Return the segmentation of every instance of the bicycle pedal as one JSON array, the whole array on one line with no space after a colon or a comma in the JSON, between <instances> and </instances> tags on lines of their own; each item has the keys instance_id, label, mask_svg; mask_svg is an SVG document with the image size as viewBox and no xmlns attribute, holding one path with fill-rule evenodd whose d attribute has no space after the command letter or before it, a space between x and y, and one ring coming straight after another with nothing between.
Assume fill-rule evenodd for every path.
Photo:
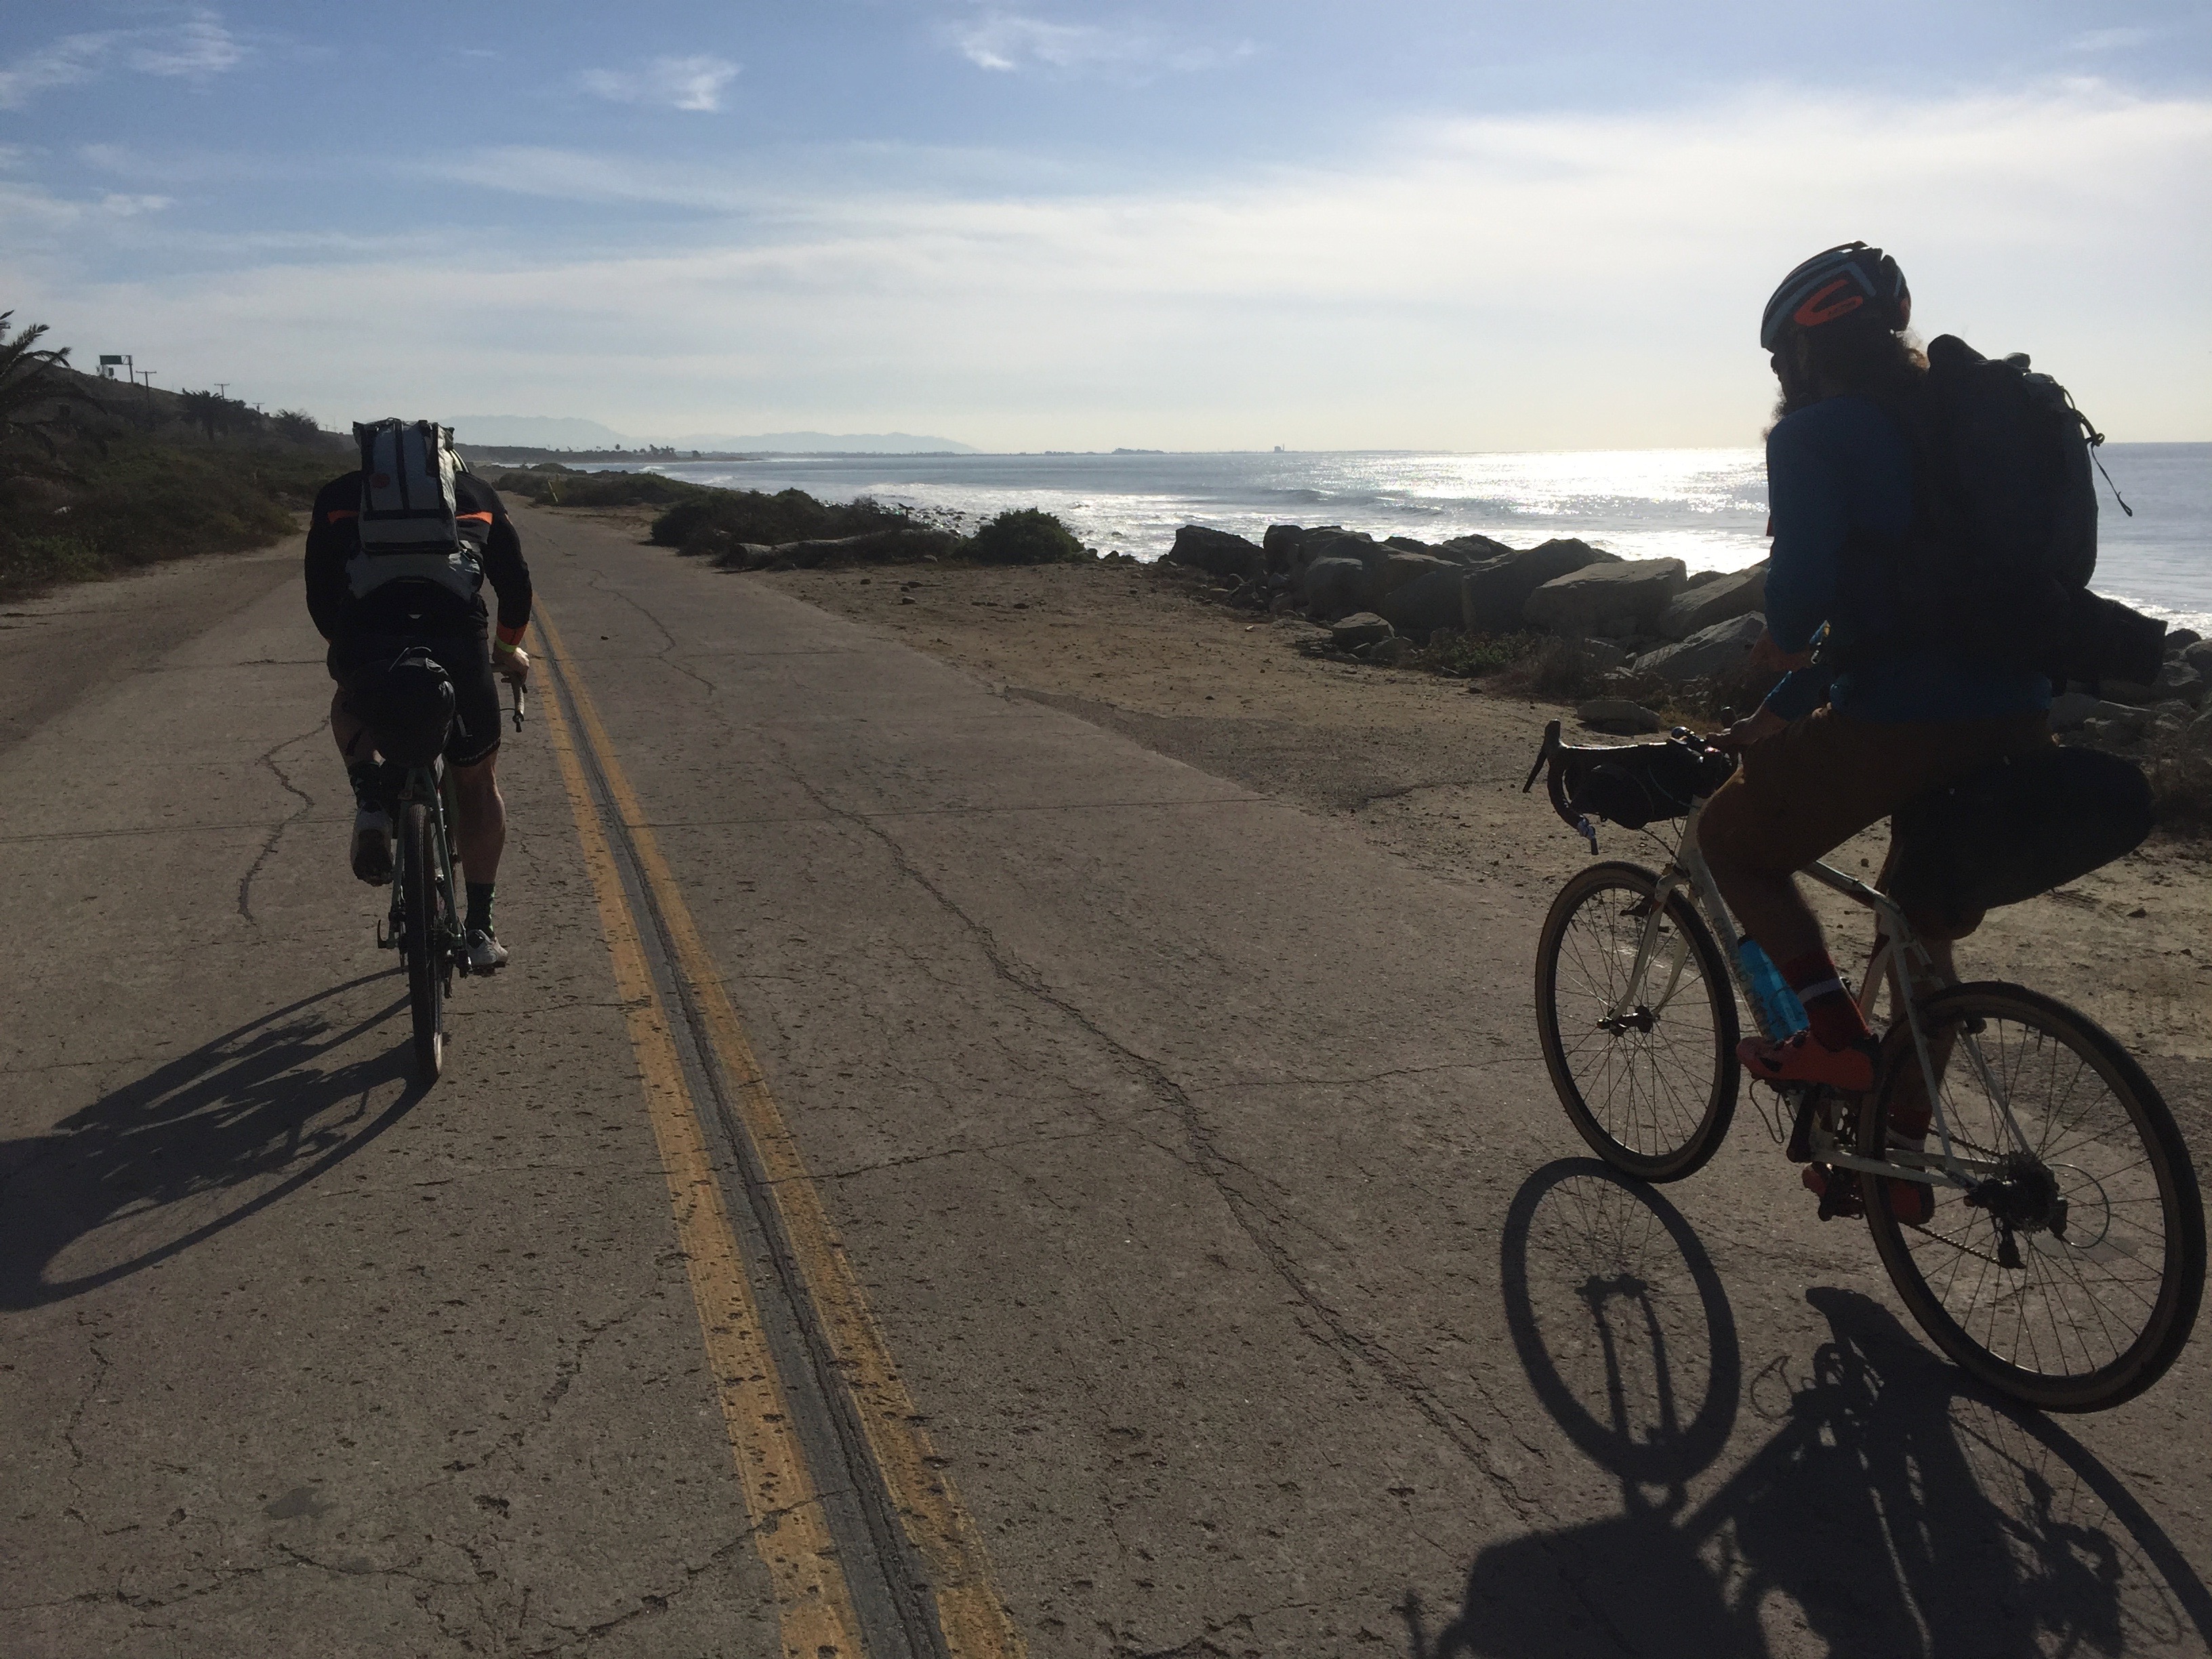
<instances>
[{"instance_id":1,"label":"bicycle pedal","mask_svg":"<svg viewBox=\"0 0 2212 1659\"><path fill-rule=\"evenodd\" d=\"M1839 1170L1826 1164L1808 1164L1802 1176L1804 1185L1820 1197L1818 1218L1824 1222L1837 1218L1862 1218L1864 1212L1856 1170Z\"/></svg>"}]
</instances>

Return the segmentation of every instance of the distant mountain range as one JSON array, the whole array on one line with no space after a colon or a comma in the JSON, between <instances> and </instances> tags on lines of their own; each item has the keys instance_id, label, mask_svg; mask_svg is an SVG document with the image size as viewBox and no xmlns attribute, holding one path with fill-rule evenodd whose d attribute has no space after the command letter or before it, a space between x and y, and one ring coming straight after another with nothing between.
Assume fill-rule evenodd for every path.
<instances>
[{"instance_id":1,"label":"distant mountain range","mask_svg":"<svg viewBox=\"0 0 2212 1659\"><path fill-rule=\"evenodd\" d=\"M641 447L652 444L703 451L806 453L830 452L897 453L976 453L975 447L946 438L905 434L830 434L806 430L746 434L696 433L647 439L618 432L599 422L577 417L480 415L455 416L452 422L459 442L483 446L602 451L616 447Z\"/></svg>"}]
</instances>

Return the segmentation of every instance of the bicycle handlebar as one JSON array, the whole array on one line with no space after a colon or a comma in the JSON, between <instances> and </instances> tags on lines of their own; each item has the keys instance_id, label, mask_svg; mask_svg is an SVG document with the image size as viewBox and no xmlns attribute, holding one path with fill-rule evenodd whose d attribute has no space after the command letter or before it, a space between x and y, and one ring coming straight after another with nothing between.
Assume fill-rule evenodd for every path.
<instances>
[{"instance_id":1,"label":"bicycle handlebar","mask_svg":"<svg viewBox=\"0 0 2212 1659\"><path fill-rule=\"evenodd\" d=\"M523 727L526 713L526 690L522 683L518 680L510 682L513 692L512 718L514 730L519 732Z\"/></svg>"},{"instance_id":2,"label":"bicycle handlebar","mask_svg":"<svg viewBox=\"0 0 2212 1659\"><path fill-rule=\"evenodd\" d=\"M1596 849L1595 829L1587 813L1580 810L1568 791L1566 774L1570 762L1577 757L1597 757L1619 752L1618 746L1607 744L1571 745L1562 740L1562 722L1555 719L1546 725L1542 745L1523 786L1523 793L1531 793L1539 775L1545 775L1548 798L1558 816ZM1668 732L1667 740L1692 752L1701 763L1724 762L1724 770L1733 769L1733 759L1686 727L1676 726Z\"/></svg>"}]
</instances>

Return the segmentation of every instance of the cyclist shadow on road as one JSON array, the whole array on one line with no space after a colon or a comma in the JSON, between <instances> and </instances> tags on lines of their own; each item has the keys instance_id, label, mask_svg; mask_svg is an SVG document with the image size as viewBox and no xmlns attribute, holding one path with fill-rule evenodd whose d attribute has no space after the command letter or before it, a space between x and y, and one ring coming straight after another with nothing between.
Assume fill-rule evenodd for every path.
<instances>
[{"instance_id":1,"label":"cyclist shadow on road","mask_svg":"<svg viewBox=\"0 0 2212 1659\"><path fill-rule=\"evenodd\" d=\"M19 1310L63 1300L161 1263L268 1207L321 1176L402 1118L427 1092L413 1081L406 1046L382 1044L361 1058L338 1060L341 1050L406 1009L405 994L342 1027L331 1024L331 1005L390 975L389 969L321 991L246 1024L106 1095L37 1137L0 1144L0 1309ZM375 1103L389 1085L401 1085L398 1096L379 1109Z\"/></svg>"},{"instance_id":2,"label":"cyclist shadow on road","mask_svg":"<svg viewBox=\"0 0 2212 1659\"><path fill-rule=\"evenodd\" d=\"M1778 1358L1745 1385L1732 1314L1714 1267L1689 1225L1665 1199L1593 1162L1570 1159L1538 1171L1521 1189L1505 1222L1503 1262L1508 1326L1537 1395L1577 1448L1620 1481L1620 1516L1532 1534L1487 1549L1474 1564L1461 1609L1432 1636L1416 1602L1405 1609L1417 1657L1634 1653L1710 1659L1820 1650L1838 1656L2124 1654L2197 1646L2212 1635L2212 1597L2167 1537L2108 1468L2046 1417L1993 1400L1928 1352L1887 1310L1856 1291L1817 1287L1806 1295L1829 1329L1802 1376ZM1690 1482L1728 1449L1745 1398L1768 1437L1718 1487L1692 1498Z\"/></svg>"}]
</instances>

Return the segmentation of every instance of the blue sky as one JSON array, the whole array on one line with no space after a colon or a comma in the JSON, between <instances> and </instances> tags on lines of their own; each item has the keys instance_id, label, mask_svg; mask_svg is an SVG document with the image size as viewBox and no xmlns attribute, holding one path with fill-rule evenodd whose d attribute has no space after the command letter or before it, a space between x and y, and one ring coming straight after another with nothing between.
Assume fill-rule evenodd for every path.
<instances>
[{"instance_id":1,"label":"blue sky","mask_svg":"<svg viewBox=\"0 0 2212 1659\"><path fill-rule=\"evenodd\" d=\"M909 429L996 447L1543 448L1752 442L1771 398L1755 317L1780 271L1822 245L1858 235L1893 248L1913 278L1922 327L2036 354L2117 438L2211 440L2212 6L1864 5L1188 3L1172 8L812 0L804 4L158 4L6 1L0 26L0 306L47 322L82 356L129 349L166 386L213 384L341 422L384 411L585 416L629 432Z\"/></svg>"}]
</instances>

